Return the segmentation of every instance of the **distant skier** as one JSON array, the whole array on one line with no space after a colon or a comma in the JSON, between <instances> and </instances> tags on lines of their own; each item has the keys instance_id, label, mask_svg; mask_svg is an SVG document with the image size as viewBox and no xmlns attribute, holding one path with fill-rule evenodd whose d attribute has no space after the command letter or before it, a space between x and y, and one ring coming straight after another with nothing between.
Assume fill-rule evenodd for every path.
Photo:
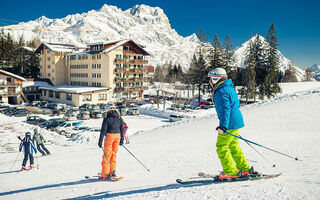
<instances>
[{"instance_id":1,"label":"distant skier","mask_svg":"<svg viewBox=\"0 0 320 200\"><path fill-rule=\"evenodd\" d=\"M130 142L127 134L128 126L123 118L121 117L123 122L124 132L124 138L126 142L126 144L130 144Z\"/></svg>"},{"instance_id":2,"label":"distant skier","mask_svg":"<svg viewBox=\"0 0 320 200\"><path fill-rule=\"evenodd\" d=\"M219 125L216 129L218 132L216 147L217 147L216 151L221 162L223 169L219 176L220 179L233 178L237 178L240 169L243 175L249 175L250 167L238 143L238 138L232 136L225 133L226 132L230 133L237 136L239 135L239 129L245 126L244 125L243 118L239 108L240 103L237 94L233 88L233 84L231 79L228 79L226 71L222 68L217 68L210 71L208 75L210 78L209 82L214 92L214 98L213 98L215 106L219 121Z\"/></svg>"},{"instance_id":3,"label":"distant skier","mask_svg":"<svg viewBox=\"0 0 320 200\"><path fill-rule=\"evenodd\" d=\"M32 140L33 140L33 143L37 145L37 146L38 151L43 155L41 156L50 155L50 153L46 147L45 147L44 143L46 142L44 138L40 132L40 127L38 127L34 129L34 132Z\"/></svg>"},{"instance_id":4,"label":"distant skier","mask_svg":"<svg viewBox=\"0 0 320 200\"><path fill-rule=\"evenodd\" d=\"M100 135L98 145L101 149L102 147L102 143L104 139L104 151L105 153L102 157L102 171L100 177L102 179L109 179L116 178L116 156L118 149L119 145L123 145L124 135L124 131L123 122L119 113L114 107L111 107L106 113L103 121ZM104 156L107 155L108 159ZM109 163L110 161L111 165L110 167Z\"/></svg>"},{"instance_id":5,"label":"distant skier","mask_svg":"<svg viewBox=\"0 0 320 200\"><path fill-rule=\"evenodd\" d=\"M22 166L21 171L26 170L26 167L25 167L29 157L30 159L30 169L34 168L34 160L33 153L37 153L37 151L35 147L32 142L31 138L31 134L32 133L28 132L25 134L25 138L21 139L22 138L18 137L21 141L19 148L20 153L24 148L24 158L22 164Z\"/></svg>"}]
</instances>

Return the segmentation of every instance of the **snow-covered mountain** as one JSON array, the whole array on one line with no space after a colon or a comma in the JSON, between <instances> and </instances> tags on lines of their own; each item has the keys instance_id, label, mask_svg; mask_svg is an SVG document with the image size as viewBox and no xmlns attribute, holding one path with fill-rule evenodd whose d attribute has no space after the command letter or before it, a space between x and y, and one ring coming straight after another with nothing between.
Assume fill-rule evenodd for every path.
<instances>
[{"instance_id":1,"label":"snow-covered mountain","mask_svg":"<svg viewBox=\"0 0 320 200\"><path fill-rule=\"evenodd\" d=\"M320 65L315 64L311 66L312 73L313 71L315 75L314 78L319 81L320 81Z\"/></svg>"},{"instance_id":2,"label":"snow-covered mountain","mask_svg":"<svg viewBox=\"0 0 320 200\"><path fill-rule=\"evenodd\" d=\"M72 14L60 19L50 19L44 16L33 21L25 22L14 25L2 27L6 32L10 32L16 39L23 35L27 41L39 36L42 41L73 44L79 46L85 46L87 43L102 40L132 39L138 43L146 47L146 49L152 55L149 59L150 64L155 65L168 63L171 61L174 63L180 63L185 69L189 67L189 63L199 42L195 33L187 37L180 36L171 26L168 18L162 9L158 7L152 7L145 5L137 5L132 8L123 11L115 6L105 5L100 10L92 10L88 12L80 14ZM237 61L240 66L244 63L245 51L248 41L236 50ZM278 56L280 61L281 70L285 71L288 67L291 61L284 57L279 50ZM301 77L302 70L297 69L298 73L298 77Z\"/></svg>"}]
</instances>

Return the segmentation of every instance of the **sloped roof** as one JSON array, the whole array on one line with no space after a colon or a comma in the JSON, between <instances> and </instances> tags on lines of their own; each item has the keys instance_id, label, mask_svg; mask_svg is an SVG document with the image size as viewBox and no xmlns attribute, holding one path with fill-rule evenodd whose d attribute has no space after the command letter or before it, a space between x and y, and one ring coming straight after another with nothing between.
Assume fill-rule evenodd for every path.
<instances>
[{"instance_id":1,"label":"sloped roof","mask_svg":"<svg viewBox=\"0 0 320 200\"><path fill-rule=\"evenodd\" d=\"M52 43L48 43L44 42L39 45L39 46L35 51L35 53L40 53L43 47L44 46L45 46L52 51L59 52L71 52L77 48L76 46L68 44Z\"/></svg>"},{"instance_id":2,"label":"sloped roof","mask_svg":"<svg viewBox=\"0 0 320 200\"><path fill-rule=\"evenodd\" d=\"M28 81L26 79L22 77L17 75L10 72L5 71L0 69L0 73L2 73L7 75L18 79L24 81Z\"/></svg>"}]
</instances>

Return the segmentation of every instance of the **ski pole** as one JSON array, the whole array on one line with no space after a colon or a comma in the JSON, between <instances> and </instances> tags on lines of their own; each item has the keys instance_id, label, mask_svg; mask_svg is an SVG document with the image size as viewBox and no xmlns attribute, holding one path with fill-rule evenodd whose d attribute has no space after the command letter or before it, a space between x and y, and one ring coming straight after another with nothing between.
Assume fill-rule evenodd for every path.
<instances>
[{"instance_id":1,"label":"ski pole","mask_svg":"<svg viewBox=\"0 0 320 200\"><path fill-rule=\"evenodd\" d=\"M114 173L113 167L112 167L110 162L103 148L101 146L102 151L103 151L106 158L109 164L113 174L113 171Z\"/></svg>"},{"instance_id":2,"label":"ski pole","mask_svg":"<svg viewBox=\"0 0 320 200\"><path fill-rule=\"evenodd\" d=\"M11 172L19 156L20 152L19 150L19 152L10 170Z\"/></svg>"},{"instance_id":3,"label":"ski pole","mask_svg":"<svg viewBox=\"0 0 320 200\"><path fill-rule=\"evenodd\" d=\"M296 160L300 160L296 157L294 157L284 153L278 151L267 147L257 143L251 141L241 137L240 135L240 137L227 132L225 132L225 133L234 137L236 137L246 142L248 142L261 147L269 150L274 152L285 156Z\"/></svg>"},{"instance_id":4,"label":"ski pole","mask_svg":"<svg viewBox=\"0 0 320 200\"><path fill-rule=\"evenodd\" d=\"M255 151L267 161L270 163L272 162L270 161L264 156L255 148L249 143L246 141L245 140L246 144L247 144ZM275 164L271 165L274 167L277 165ZM238 136L242 138L240 135Z\"/></svg>"},{"instance_id":5,"label":"ski pole","mask_svg":"<svg viewBox=\"0 0 320 200\"><path fill-rule=\"evenodd\" d=\"M149 169L140 161L127 149L123 144L122 147L124 147L128 152L129 153L140 163L143 167L147 169L147 171L150 171L150 169Z\"/></svg>"},{"instance_id":6,"label":"ski pole","mask_svg":"<svg viewBox=\"0 0 320 200\"><path fill-rule=\"evenodd\" d=\"M39 169L39 164L37 154L35 156L37 164L37 169Z\"/></svg>"}]
</instances>

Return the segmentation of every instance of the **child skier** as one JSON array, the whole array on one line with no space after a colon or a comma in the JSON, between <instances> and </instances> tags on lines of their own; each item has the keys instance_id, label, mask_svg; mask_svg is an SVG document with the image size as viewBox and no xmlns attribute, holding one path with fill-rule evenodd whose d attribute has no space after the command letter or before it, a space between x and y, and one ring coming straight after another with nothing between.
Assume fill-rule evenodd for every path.
<instances>
[{"instance_id":1,"label":"child skier","mask_svg":"<svg viewBox=\"0 0 320 200\"><path fill-rule=\"evenodd\" d=\"M21 139L21 142L19 148L20 153L21 152L23 147L24 151L24 159L23 159L21 171L26 170L26 167L25 167L29 157L30 159L30 169L34 168L34 160L33 153L37 153L37 151L35 147L32 142L31 137L31 133L29 132L27 132L24 139L22 139L19 137L17 138Z\"/></svg>"},{"instance_id":2,"label":"child skier","mask_svg":"<svg viewBox=\"0 0 320 200\"><path fill-rule=\"evenodd\" d=\"M244 125L243 118L239 108L239 102L237 94L233 88L233 84L231 79L228 79L226 71L222 68L217 68L210 71L208 75L210 79L209 82L213 90L214 98L213 98L215 106L219 121L219 125L216 129L218 132L217 142L216 145L217 149L216 150L222 166L224 170L219 174L219 179L236 178L240 175L249 175L250 167L238 143L238 138L232 136L225 133L227 132L237 136L239 135L239 129L245 126Z\"/></svg>"},{"instance_id":3,"label":"child skier","mask_svg":"<svg viewBox=\"0 0 320 200\"><path fill-rule=\"evenodd\" d=\"M38 151L43 155L41 156L50 155L50 153L47 148L46 148L44 144L45 142L45 140L40 132L40 127L38 127L34 129L34 134L32 139L34 144L36 144Z\"/></svg>"}]
</instances>

